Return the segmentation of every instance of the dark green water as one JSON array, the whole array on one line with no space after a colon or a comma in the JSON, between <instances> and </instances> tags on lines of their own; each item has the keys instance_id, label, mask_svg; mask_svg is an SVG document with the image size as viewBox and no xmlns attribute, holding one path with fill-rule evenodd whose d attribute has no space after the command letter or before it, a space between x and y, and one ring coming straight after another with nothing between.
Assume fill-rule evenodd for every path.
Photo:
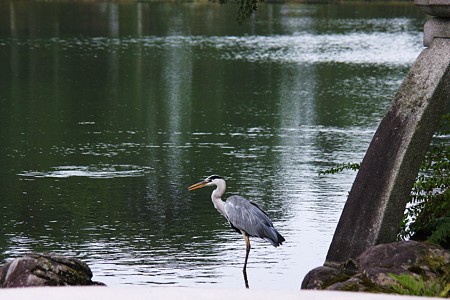
<instances>
[{"instance_id":1,"label":"dark green water","mask_svg":"<svg viewBox=\"0 0 450 300\"><path fill-rule=\"evenodd\" d=\"M228 179L228 194L238 193L261 205L269 214L287 242L278 249L254 239L248 267L250 288L298 289L305 273L323 263L335 227L355 175L352 171L320 178L317 172L340 163L360 161L378 124L409 67L420 52L424 17L414 6L369 4L335 5L262 5L257 16L242 26L236 25L234 7L209 4L118 4L110 3L88 4L12 1L2 1L0 7L0 259L5 261L31 251L50 251L81 258L90 265L97 280L112 285L158 285L224 287L244 287L241 271L245 252L244 240L232 231L212 206L209 189L188 192L186 187L215 172Z\"/></svg>"}]
</instances>

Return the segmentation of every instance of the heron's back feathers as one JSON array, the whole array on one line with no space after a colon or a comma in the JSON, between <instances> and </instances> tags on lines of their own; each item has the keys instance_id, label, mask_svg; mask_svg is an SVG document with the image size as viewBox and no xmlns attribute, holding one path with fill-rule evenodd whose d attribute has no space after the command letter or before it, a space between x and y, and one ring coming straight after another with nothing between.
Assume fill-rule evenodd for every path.
<instances>
[{"instance_id":1,"label":"heron's back feathers","mask_svg":"<svg viewBox=\"0 0 450 300\"><path fill-rule=\"evenodd\" d=\"M238 195L235 195L228 198L224 204L224 208L226 215L226 217L234 229L239 232L244 232L250 236L261 238L271 243L275 247L281 245L285 240L283 236L276 230L267 214L257 205Z\"/></svg>"}]
</instances>

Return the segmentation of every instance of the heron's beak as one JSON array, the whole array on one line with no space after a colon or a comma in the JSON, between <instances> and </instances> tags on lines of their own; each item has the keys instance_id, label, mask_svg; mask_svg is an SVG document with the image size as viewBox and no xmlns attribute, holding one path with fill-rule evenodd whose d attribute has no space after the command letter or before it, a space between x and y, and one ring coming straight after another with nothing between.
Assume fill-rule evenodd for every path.
<instances>
[{"instance_id":1,"label":"heron's beak","mask_svg":"<svg viewBox=\"0 0 450 300\"><path fill-rule=\"evenodd\" d=\"M207 185L208 182L204 181L200 181L202 182L199 182L188 187L189 192L190 191L201 188Z\"/></svg>"}]
</instances>

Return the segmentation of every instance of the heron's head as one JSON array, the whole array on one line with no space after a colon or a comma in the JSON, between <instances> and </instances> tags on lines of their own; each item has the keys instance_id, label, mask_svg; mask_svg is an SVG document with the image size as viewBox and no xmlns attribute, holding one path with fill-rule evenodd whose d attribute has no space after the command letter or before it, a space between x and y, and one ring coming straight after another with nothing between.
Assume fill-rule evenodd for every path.
<instances>
[{"instance_id":1,"label":"heron's head","mask_svg":"<svg viewBox=\"0 0 450 300\"><path fill-rule=\"evenodd\" d=\"M206 178L206 179L202 181L192 185L188 187L189 192L190 191L201 188L207 186L216 185L219 183L217 182L223 181L224 183L224 179L221 176L217 175L211 175Z\"/></svg>"}]
</instances>

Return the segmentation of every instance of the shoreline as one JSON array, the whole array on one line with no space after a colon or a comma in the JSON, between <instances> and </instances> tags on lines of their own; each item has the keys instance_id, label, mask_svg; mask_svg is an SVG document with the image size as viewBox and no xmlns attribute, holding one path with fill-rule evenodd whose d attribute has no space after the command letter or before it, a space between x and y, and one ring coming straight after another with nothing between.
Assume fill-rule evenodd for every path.
<instances>
[{"instance_id":1,"label":"shoreline","mask_svg":"<svg viewBox=\"0 0 450 300\"><path fill-rule=\"evenodd\" d=\"M182 287L93 287L71 287L38 287L16 288L0 289L0 298L11 300L31 299L36 300L72 300L87 299L106 300L113 299L117 300L126 299L140 300L157 299L172 299L177 300L190 299L225 300L234 299L257 300L271 300L275 299L292 300L302 299L319 300L407 300L418 299L416 300L436 299L436 298L417 296L409 296L393 294L383 294L356 292L323 291L311 290L300 290L296 292L282 290L268 289L263 290L241 289L192 288Z\"/></svg>"},{"instance_id":2,"label":"shoreline","mask_svg":"<svg viewBox=\"0 0 450 300\"><path fill-rule=\"evenodd\" d=\"M389 4L414 5L414 2L411 0L377 0L373 1L369 0L263 0L263 2L258 2L258 5L267 4L357 4L355 3L362 4L362 3L369 4ZM204 3L219 4L217 0L37 0L34 2L40 2L53 3L57 2L64 3L102 3L106 2L113 3L175 3L179 4L188 3ZM228 4L235 4L233 1Z\"/></svg>"}]
</instances>

